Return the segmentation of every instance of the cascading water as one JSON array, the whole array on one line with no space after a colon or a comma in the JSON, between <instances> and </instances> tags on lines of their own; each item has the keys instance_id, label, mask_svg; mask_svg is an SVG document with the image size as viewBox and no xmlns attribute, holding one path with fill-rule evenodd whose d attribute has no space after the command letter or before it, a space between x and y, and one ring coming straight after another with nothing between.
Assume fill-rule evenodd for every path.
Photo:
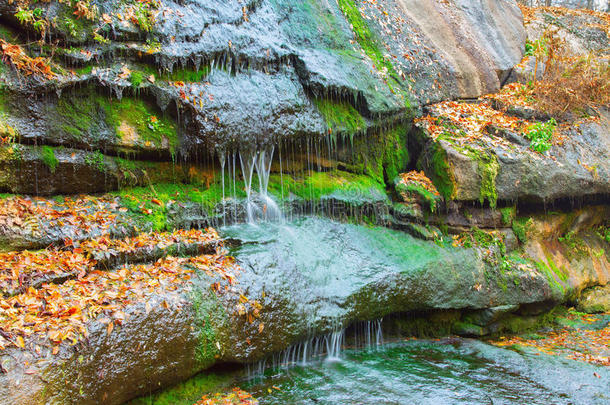
<instances>
[{"instance_id":1,"label":"cascading water","mask_svg":"<svg viewBox=\"0 0 610 405\"><path fill-rule=\"evenodd\" d=\"M240 159L245 186L246 196L246 207L247 219L249 223L254 223L258 221L278 221L282 219L281 211L278 205L268 194L268 187L274 150L274 145L260 150L246 149L239 151ZM254 197L252 186L254 171L256 172L259 183L259 190L256 195L258 202Z\"/></svg>"},{"instance_id":2,"label":"cascading water","mask_svg":"<svg viewBox=\"0 0 610 405\"><path fill-rule=\"evenodd\" d=\"M330 333L320 336L315 336L291 346L284 350L254 364L248 366L248 376L252 378L263 375L265 369L277 369L288 368L297 365L306 365L311 362L318 361L327 361L331 362L340 361L343 349L350 343L349 347L353 349L368 350L375 349L383 344L382 318L377 320L360 322L348 329L338 327ZM348 332L353 330L353 334Z\"/></svg>"}]
</instances>

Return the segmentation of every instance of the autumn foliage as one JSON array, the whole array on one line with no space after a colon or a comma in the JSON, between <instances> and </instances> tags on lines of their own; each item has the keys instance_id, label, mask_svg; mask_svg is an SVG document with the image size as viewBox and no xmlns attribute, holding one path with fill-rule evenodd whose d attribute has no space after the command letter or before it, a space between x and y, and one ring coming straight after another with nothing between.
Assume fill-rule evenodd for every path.
<instances>
[{"instance_id":1,"label":"autumn foliage","mask_svg":"<svg viewBox=\"0 0 610 405\"><path fill-rule=\"evenodd\" d=\"M592 54L578 56L570 53L560 39L555 34L548 34L548 56L545 61L545 68L543 76L534 82L532 92L537 109L553 115L560 115L567 112L582 111L588 108L593 108L610 105L610 64Z\"/></svg>"},{"instance_id":2,"label":"autumn foliage","mask_svg":"<svg viewBox=\"0 0 610 405\"><path fill-rule=\"evenodd\" d=\"M109 335L115 326L123 324L129 318L125 311L128 306L139 302L144 303L145 311L149 312L155 304L166 308L182 305L178 294L173 302L168 302L171 292L188 282L196 272L202 272L225 281L229 285L233 284L239 269L232 258L224 255L220 249L217 253L184 258L168 256L153 263L120 266L111 271L103 271L95 267L96 261L91 258L97 250L111 250L132 252L144 246L169 246L173 243L184 242L206 243L219 238L214 230L210 229L205 232L197 230L175 232L158 235L146 234L120 241L110 241L103 238L83 243L83 247L76 248L70 243L68 251L48 250L37 252L11 252L2 254L2 266L0 280L2 287L27 286L21 293L0 300L0 350L10 346L33 350L42 356L50 350L55 354L59 351L59 345L65 341L73 345L87 338L89 334L89 328L94 321L103 324ZM63 278L56 283L49 282L34 286L26 284L35 278L50 274L60 274ZM162 302L154 304L153 296L165 296Z\"/></svg>"},{"instance_id":3,"label":"autumn foliage","mask_svg":"<svg viewBox=\"0 0 610 405\"><path fill-rule=\"evenodd\" d=\"M257 405L259 402L251 396L252 395L238 388L234 388L231 393L225 394L217 393L203 396L201 400L194 405Z\"/></svg>"},{"instance_id":4,"label":"autumn foliage","mask_svg":"<svg viewBox=\"0 0 610 405\"><path fill-rule=\"evenodd\" d=\"M563 356L573 360L582 361L597 365L610 366L609 349L608 344L610 340L610 326L599 328L588 326L598 322L607 314L596 315L579 313L571 310L566 317L569 321L576 321L576 325L571 327L566 326L542 335L532 337L526 336L519 336L503 337L491 343L497 346L504 347L513 347L518 346L532 349L546 354Z\"/></svg>"},{"instance_id":5,"label":"autumn foliage","mask_svg":"<svg viewBox=\"0 0 610 405\"><path fill-rule=\"evenodd\" d=\"M610 65L607 58L592 52L581 55L576 55L571 52L565 41L554 27L544 32L541 38L536 41L544 51L540 55L536 55L536 66L543 63L544 73L539 77L535 76L530 84L533 106L538 110L557 116L561 115L567 112L582 112L588 108L594 109L600 106L610 106ZM583 23L589 28L602 30L610 37L610 13L599 12L583 9L574 10L563 7L532 7L520 6L524 16L524 22L528 24L536 20L539 13L557 18L568 16L578 18L585 21L588 16L592 21Z\"/></svg>"},{"instance_id":6,"label":"autumn foliage","mask_svg":"<svg viewBox=\"0 0 610 405\"><path fill-rule=\"evenodd\" d=\"M40 57L32 58L28 56L21 46L12 44L0 39L0 47L2 50L2 54L3 60L11 63L16 69L18 71L27 76L36 75L49 79L53 78L57 75L52 71L47 59Z\"/></svg>"}]
</instances>

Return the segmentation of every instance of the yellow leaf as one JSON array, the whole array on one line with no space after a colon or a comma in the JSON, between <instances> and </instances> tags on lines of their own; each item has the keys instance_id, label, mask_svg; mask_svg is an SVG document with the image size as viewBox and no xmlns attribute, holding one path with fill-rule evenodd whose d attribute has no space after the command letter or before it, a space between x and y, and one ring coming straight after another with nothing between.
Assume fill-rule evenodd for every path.
<instances>
[{"instance_id":1,"label":"yellow leaf","mask_svg":"<svg viewBox=\"0 0 610 405\"><path fill-rule=\"evenodd\" d=\"M25 348L25 343L23 337L19 336L17 336L16 341L16 345L21 348Z\"/></svg>"}]
</instances>

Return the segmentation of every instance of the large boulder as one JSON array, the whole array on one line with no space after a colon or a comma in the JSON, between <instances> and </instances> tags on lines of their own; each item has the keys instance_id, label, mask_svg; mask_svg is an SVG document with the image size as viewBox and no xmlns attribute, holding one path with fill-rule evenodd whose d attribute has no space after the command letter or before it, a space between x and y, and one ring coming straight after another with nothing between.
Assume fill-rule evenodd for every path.
<instances>
[{"instance_id":1,"label":"large boulder","mask_svg":"<svg viewBox=\"0 0 610 405\"><path fill-rule=\"evenodd\" d=\"M338 330L356 321L373 319L394 313L413 311L452 310L465 313L464 322L492 325L514 312L531 313L536 307L545 308L569 298L586 286L606 283L610 273L607 260L596 256L598 273L591 273L581 260L557 262L559 268L548 265L535 266L515 263L509 270L492 264L483 249L452 246L449 242L418 240L404 233L387 229L340 224L329 220L309 218L287 226L265 226L239 225L229 229L226 236L241 240L242 245L234 250L241 270L233 271L224 264L219 273L207 270L196 272L192 280L173 289L159 289L143 302L134 301L121 309L121 324L111 328L101 316L87 322L88 338L72 346L63 343L55 356L44 340L26 340L27 351L11 346L0 353L4 373L0 374L0 392L8 404L46 403L119 404L129 399L175 383L219 362L251 363L309 337ZM550 232L562 221L540 219L540 228ZM588 239L585 244L595 250L598 243ZM528 234L533 241L540 241L543 235ZM40 344L38 353L29 349ZM574 221L584 226L584 218ZM465 328L463 333L471 334L473 330Z\"/></svg>"}]
</instances>

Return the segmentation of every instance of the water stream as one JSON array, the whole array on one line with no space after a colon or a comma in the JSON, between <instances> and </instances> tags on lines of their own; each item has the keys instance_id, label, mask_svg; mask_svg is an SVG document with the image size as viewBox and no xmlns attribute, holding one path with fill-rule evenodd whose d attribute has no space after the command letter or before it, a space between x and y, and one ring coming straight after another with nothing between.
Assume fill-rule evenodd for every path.
<instances>
[{"instance_id":1,"label":"water stream","mask_svg":"<svg viewBox=\"0 0 610 405\"><path fill-rule=\"evenodd\" d=\"M403 341L387 344L374 350L345 350L340 361L330 362L322 361L280 370L268 370L265 377L240 384L243 388L248 390L264 404L428 404L433 405L450 404L607 404L610 400L609 373L603 368L576 361L495 347L481 341L465 339L448 339L439 341L421 340ZM594 373L602 373L600 378L595 377Z\"/></svg>"}]
</instances>

